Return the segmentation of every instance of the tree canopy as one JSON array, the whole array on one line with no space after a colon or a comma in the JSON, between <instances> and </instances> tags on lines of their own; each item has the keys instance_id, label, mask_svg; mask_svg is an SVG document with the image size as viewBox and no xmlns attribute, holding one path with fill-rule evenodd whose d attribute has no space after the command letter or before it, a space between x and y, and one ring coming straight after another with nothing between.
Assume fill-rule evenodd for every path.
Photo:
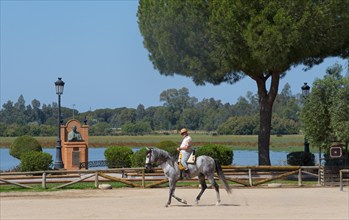
<instances>
[{"instance_id":1,"label":"tree canopy","mask_svg":"<svg viewBox=\"0 0 349 220\"><path fill-rule=\"evenodd\" d=\"M84 112L80 112L75 109L62 107L62 111L63 123L73 118L73 110L75 119L82 122L86 119L89 126L89 134L95 136L103 135L126 134L139 134L163 131L166 132L180 129L184 126L191 130L211 132L216 132L219 134L243 134L242 130L228 129L232 126L236 126L235 122L241 123L236 127L242 127L246 124L251 124L248 120L254 117L253 124L245 134L258 134L258 104L257 95L248 91L245 97L240 97L235 104L223 103L219 100L212 98L205 98L200 101L195 97L190 96L189 89L185 88L178 89L168 89L162 92L159 97L161 101L166 93L169 98L165 100L162 106L151 106L146 108L140 103L136 109L123 107L113 109L107 108ZM28 135L35 136L55 136L57 131L57 104L43 104L40 109L39 100L33 99L32 105L28 105L24 108L14 108L24 101L22 94L16 103L9 101L4 103L0 112L0 137ZM299 118L297 113L300 108L299 94L293 95L289 90L289 86L287 84L283 90L289 91L283 95L277 96L275 104L274 115L277 119L272 126L271 134L297 134L300 128ZM175 104L182 99L188 101L187 104ZM296 105L284 104L286 103L293 103ZM18 119L21 116L23 116L19 122Z\"/></svg>"},{"instance_id":2,"label":"tree canopy","mask_svg":"<svg viewBox=\"0 0 349 220\"><path fill-rule=\"evenodd\" d=\"M349 51L349 1L345 0L332 1L328 0L306 1L252 0L248 1L212 0L183 1L179 0L140 0L138 14L139 27L144 39L144 46L149 50L149 57L154 66L161 74L168 75L178 74L191 77L196 84L201 85L206 83L219 84L224 82L233 84L245 76L252 78L257 83L260 107L259 160L259 165L270 165L269 150L272 110L273 103L278 92L279 81L291 67L301 64L311 67L322 62L325 57L336 56L348 57ZM271 80L269 90L267 86L267 80Z\"/></svg>"},{"instance_id":3,"label":"tree canopy","mask_svg":"<svg viewBox=\"0 0 349 220\"><path fill-rule=\"evenodd\" d=\"M305 134L314 146L326 148L333 142L345 142L349 143L349 75L344 78L341 74L343 68L337 64L328 69L326 76L322 79L317 79L314 83L310 94L305 100L301 113L301 117L304 124Z\"/></svg>"}]
</instances>

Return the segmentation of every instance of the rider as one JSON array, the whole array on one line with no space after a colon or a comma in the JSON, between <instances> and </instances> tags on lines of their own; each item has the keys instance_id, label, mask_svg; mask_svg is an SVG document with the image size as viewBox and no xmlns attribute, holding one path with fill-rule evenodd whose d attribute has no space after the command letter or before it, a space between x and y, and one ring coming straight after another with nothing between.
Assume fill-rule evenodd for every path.
<instances>
[{"instance_id":1,"label":"rider","mask_svg":"<svg viewBox=\"0 0 349 220\"><path fill-rule=\"evenodd\" d=\"M182 155L181 162L184 168L184 172L188 177L189 175L189 171L187 161L189 158L192 152L191 145L192 140L188 133L187 129L186 128L182 128L180 132L180 133L183 137L183 140L179 148L177 148L177 151L180 151ZM182 175L182 170L181 173Z\"/></svg>"}]
</instances>

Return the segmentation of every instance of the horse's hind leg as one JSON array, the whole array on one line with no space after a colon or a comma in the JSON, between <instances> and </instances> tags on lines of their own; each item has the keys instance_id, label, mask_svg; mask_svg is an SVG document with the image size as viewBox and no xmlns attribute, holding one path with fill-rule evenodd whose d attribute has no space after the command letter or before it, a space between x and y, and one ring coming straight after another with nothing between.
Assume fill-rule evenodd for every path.
<instances>
[{"instance_id":1,"label":"horse's hind leg","mask_svg":"<svg viewBox=\"0 0 349 220\"><path fill-rule=\"evenodd\" d=\"M214 179L213 175L209 177L208 178L211 184L214 188L216 192L216 196L217 200L216 205L219 206L221 201L220 199L219 186Z\"/></svg>"},{"instance_id":2,"label":"horse's hind leg","mask_svg":"<svg viewBox=\"0 0 349 220\"><path fill-rule=\"evenodd\" d=\"M198 204L201 197L204 192L207 188L207 186L205 180L205 176L203 174L199 174L199 181L201 186L201 190L197 197L196 198L196 204Z\"/></svg>"}]
</instances>

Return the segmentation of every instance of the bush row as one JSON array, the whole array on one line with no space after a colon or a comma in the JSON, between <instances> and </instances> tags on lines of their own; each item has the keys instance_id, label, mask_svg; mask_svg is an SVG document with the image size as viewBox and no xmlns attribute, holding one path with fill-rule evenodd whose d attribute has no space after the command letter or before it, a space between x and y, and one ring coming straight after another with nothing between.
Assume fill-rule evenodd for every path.
<instances>
[{"instance_id":1,"label":"bush row","mask_svg":"<svg viewBox=\"0 0 349 220\"><path fill-rule=\"evenodd\" d=\"M53 160L51 155L43 152L40 144L35 138L28 136L21 136L15 140L10 149L10 155L11 155L21 160L20 167L20 171L29 171L48 170L52 165ZM145 162L146 148L142 148L134 153L130 147L113 146L106 149L104 153L109 168L128 167L143 167ZM232 164L233 158L233 149L224 145L212 144L211 144L196 148L196 156L206 155L212 157L217 160L223 165L228 165ZM177 144L172 141L162 141L155 146L170 153L173 157L178 158Z\"/></svg>"},{"instance_id":2,"label":"bush row","mask_svg":"<svg viewBox=\"0 0 349 220\"><path fill-rule=\"evenodd\" d=\"M142 148L138 151L134 152L128 147L117 146L113 146L106 149L104 153L107 162L108 168L133 167L143 167L145 163L146 152L146 148ZM209 144L204 146L195 148L196 154L197 157L203 155L211 156L216 160L222 165L231 165L233 160L233 148L222 145L214 144ZM178 147L176 143L171 141L162 141L155 146L170 153L173 157L178 158L178 153L176 149Z\"/></svg>"},{"instance_id":3,"label":"bush row","mask_svg":"<svg viewBox=\"0 0 349 220\"><path fill-rule=\"evenodd\" d=\"M50 154L42 152L41 146L35 138L28 136L21 136L15 140L10 149L10 155L21 160L20 167L20 171L27 171L48 170L52 164L52 157ZM114 146L106 149L104 153L109 168L130 167L143 167L145 162L146 148L142 148L134 153L130 147ZM233 161L233 149L224 145L214 144L209 144L201 147L194 148L196 151L196 156L206 155L211 157L218 161L222 165L231 165ZM300 166L313 166L315 163L315 159L314 154L307 152L292 152L287 155L287 162L289 165ZM166 151L176 158L178 157L177 144L172 141L162 141L155 146Z\"/></svg>"}]
</instances>

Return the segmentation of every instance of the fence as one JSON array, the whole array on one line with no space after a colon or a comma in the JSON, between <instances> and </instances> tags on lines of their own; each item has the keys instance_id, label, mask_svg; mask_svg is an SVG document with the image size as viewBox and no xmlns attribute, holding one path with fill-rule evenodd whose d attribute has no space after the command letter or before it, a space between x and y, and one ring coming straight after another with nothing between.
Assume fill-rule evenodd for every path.
<instances>
[{"instance_id":1,"label":"fence","mask_svg":"<svg viewBox=\"0 0 349 220\"><path fill-rule=\"evenodd\" d=\"M339 171L340 177L340 191L343 191L343 184L344 186L343 182L344 178L344 173L345 173L349 174L349 169L343 169ZM348 179L344 179L348 181L349 181L349 176Z\"/></svg>"},{"instance_id":2,"label":"fence","mask_svg":"<svg viewBox=\"0 0 349 220\"><path fill-rule=\"evenodd\" d=\"M119 168L117 169L91 170L78 170L74 171L60 170L28 172L8 172L0 173L0 184L11 184L26 188L33 188L29 185L41 183L43 188L47 188L47 183L62 183L62 185L56 186L53 188L61 188L80 182L95 182L95 187L98 187L99 182L109 182L111 181L123 183L131 187L141 187L145 188L154 187L165 183L168 181L160 168L155 168L152 173L147 173L144 168ZM223 166L222 168L227 180L228 181L245 186L256 186L267 183L274 180L281 179L298 179L298 185L303 186L302 181L305 179L317 180L320 184L319 171L318 166L234 166ZM198 178L194 178L186 181L192 181Z\"/></svg>"},{"instance_id":3,"label":"fence","mask_svg":"<svg viewBox=\"0 0 349 220\"><path fill-rule=\"evenodd\" d=\"M343 181L343 178L346 182L349 178L349 172L346 172L345 170L348 170L349 167L345 166L321 166L319 171L320 175L320 184L326 186L336 186L340 185L340 181L344 182ZM341 170L344 170L344 171L345 172L341 172Z\"/></svg>"}]
</instances>

